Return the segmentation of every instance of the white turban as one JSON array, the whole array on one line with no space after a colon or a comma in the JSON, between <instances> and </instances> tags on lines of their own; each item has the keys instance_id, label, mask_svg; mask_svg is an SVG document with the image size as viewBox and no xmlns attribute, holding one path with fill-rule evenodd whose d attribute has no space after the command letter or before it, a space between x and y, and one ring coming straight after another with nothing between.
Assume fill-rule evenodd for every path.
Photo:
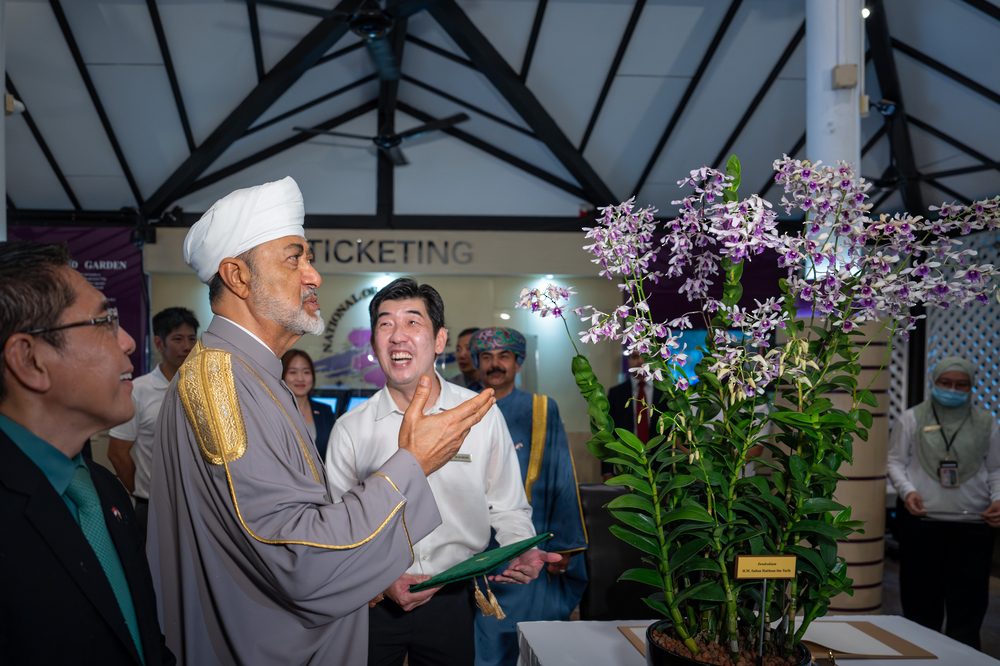
<instances>
[{"instance_id":1,"label":"white turban","mask_svg":"<svg viewBox=\"0 0 1000 666\"><path fill-rule=\"evenodd\" d=\"M287 236L304 236L304 208L302 195L295 181L290 176L280 180L235 191L217 201L191 228L185 238L183 249L185 262L193 268L202 282L207 284L217 272L222 259L236 256L268 241Z\"/></svg>"}]
</instances>

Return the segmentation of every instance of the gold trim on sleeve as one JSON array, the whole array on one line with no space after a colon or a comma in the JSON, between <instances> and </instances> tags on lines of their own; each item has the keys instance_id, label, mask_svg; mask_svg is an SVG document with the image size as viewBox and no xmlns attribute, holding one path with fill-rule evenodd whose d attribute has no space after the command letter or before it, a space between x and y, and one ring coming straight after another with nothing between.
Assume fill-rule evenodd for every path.
<instances>
[{"instance_id":1,"label":"gold trim on sleeve","mask_svg":"<svg viewBox=\"0 0 1000 666\"><path fill-rule=\"evenodd\" d=\"M547 412L548 400L546 395L540 394L533 394L531 448L528 467L525 482L525 494L530 505L532 497L532 488L540 473L543 460L547 429Z\"/></svg>"},{"instance_id":2,"label":"gold trim on sleeve","mask_svg":"<svg viewBox=\"0 0 1000 666\"><path fill-rule=\"evenodd\" d=\"M187 362L181 366L178 387L179 396L203 458L211 465L221 465L225 460L234 461L243 456L247 447L247 435L236 392L230 353L221 350L204 348L199 341Z\"/></svg>"},{"instance_id":3,"label":"gold trim on sleeve","mask_svg":"<svg viewBox=\"0 0 1000 666\"><path fill-rule=\"evenodd\" d=\"M206 348L199 342L181 369L178 388L182 403L203 457L211 464L223 465L229 492L239 524L256 541L271 545L298 545L329 550L348 550L364 545L376 537L405 506L406 500L400 499L377 528L365 538L350 544L327 544L303 540L266 538L253 531L247 523L241 510L229 464L243 456L247 448L247 436L232 371L231 354L223 350ZM403 520L403 526L412 556L412 543ZM293 427L302 447L301 437Z\"/></svg>"}]
</instances>

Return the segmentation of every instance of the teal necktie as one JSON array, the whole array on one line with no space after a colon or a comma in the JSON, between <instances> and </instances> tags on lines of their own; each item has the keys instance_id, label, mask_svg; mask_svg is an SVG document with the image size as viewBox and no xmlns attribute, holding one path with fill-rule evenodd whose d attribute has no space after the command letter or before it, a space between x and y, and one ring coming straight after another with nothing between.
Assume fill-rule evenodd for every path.
<instances>
[{"instance_id":1,"label":"teal necktie","mask_svg":"<svg viewBox=\"0 0 1000 666\"><path fill-rule=\"evenodd\" d=\"M128 584L119 558L104 520L102 507L88 469L85 465L80 465L76 469L65 494L77 507L79 525L97 558L112 589L140 657L144 661L137 620Z\"/></svg>"}]
</instances>

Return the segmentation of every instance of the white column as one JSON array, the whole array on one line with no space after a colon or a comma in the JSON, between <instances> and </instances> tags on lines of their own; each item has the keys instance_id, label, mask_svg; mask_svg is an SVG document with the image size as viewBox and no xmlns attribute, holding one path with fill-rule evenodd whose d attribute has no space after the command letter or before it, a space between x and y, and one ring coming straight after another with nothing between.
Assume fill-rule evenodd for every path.
<instances>
[{"instance_id":1,"label":"white column","mask_svg":"<svg viewBox=\"0 0 1000 666\"><path fill-rule=\"evenodd\" d=\"M863 0L806 0L806 128L807 136L806 157L812 161L821 161L830 166L841 160L851 163L858 170L861 143L860 106L864 75L864 36L862 10ZM850 65L854 69L853 85ZM835 70L839 81L835 84Z\"/></svg>"}]
</instances>

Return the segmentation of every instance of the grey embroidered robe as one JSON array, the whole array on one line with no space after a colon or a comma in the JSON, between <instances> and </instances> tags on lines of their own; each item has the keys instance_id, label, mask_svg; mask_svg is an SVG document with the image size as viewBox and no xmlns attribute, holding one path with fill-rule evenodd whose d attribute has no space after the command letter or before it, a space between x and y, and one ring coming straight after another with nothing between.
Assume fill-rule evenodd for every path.
<instances>
[{"instance_id":1,"label":"grey embroidered robe","mask_svg":"<svg viewBox=\"0 0 1000 666\"><path fill-rule=\"evenodd\" d=\"M281 362L269 349L228 320L216 317L170 386L162 407L153 464L149 519L148 552L166 642L182 664L364 664L367 658L368 602L400 576L412 562L412 543L440 524L439 513L421 467L409 453L400 451L335 505L329 495L324 468L290 392L281 381Z\"/></svg>"}]
</instances>

